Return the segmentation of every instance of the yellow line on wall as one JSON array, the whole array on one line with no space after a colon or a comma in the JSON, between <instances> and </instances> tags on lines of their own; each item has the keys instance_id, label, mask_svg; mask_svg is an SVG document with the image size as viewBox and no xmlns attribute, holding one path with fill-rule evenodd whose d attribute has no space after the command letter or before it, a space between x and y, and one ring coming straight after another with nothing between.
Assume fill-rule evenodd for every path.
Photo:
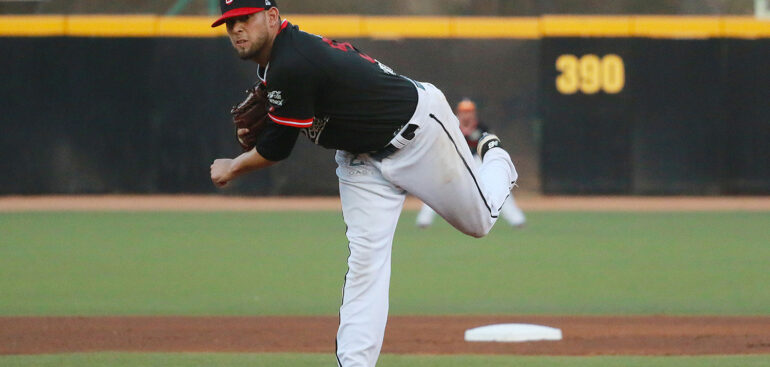
<instances>
[{"instance_id":1,"label":"yellow line on wall","mask_svg":"<svg viewBox=\"0 0 770 367\"><path fill-rule=\"evenodd\" d=\"M531 39L537 39L541 37L540 24L540 19L536 17L454 17L451 23L455 38L508 38Z\"/></svg>"},{"instance_id":2,"label":"yellow line on wall","mask_svg":"<svg viewBox=\"0 0 770 367\"><path fill-rule=\"evenodd\" d=\"M751 39L756 38L770 38L770 21L764 20L764 21L752 18L738 17L724 17L722 19L724 28L723 32L724 37L737 38L747 38Z\"/></svg>"},{"instance_id":3,"label":"yellow line on wall","mask_svg":"<svg viewBox=\"0 0 770 367\"><path fill-rule=\"evenodd\" d=\"M639 37L660 38L717 38L724 36L723 29L721 17L692 17L646 16L641 16L634 19L634 35Z\"/></svg>"},{"instance_id":4,"label":"yellow line on wall","mask_svg":"<svg viewBox=\"0 0 770 367\"><path fill-rule=\"evenodd\" d=\"M192 16L176 16L172 17L158 17L157 34L158 37L194 37L198 38L211 37L218 37L227 35L223 26L216 28L211 28L210 25L213 21L209 18Z\"/></svg>"},{"instance_id":5,"label":"yellow line on wall","mask_svg":"<svg viewBox=\"0 0 770 367\"><path fill-rule=\"evenodd\" d=\"M283 16L291 22L300 26L302 30L312 33L332 37L345 37L354 38L363 37L362 30L364 17L354 15L350 16L345 16L323 15L319 16L309 15L299 15L295 16Z\"/></svg>"},{"instance_id":6,"label":"yellow line on wall","mask_svg":"<svg viewBox=\"0 0 770 367\"><path fill-rule=\"evenodd\" d=\"M158 34L157 23L158 25L158 17L154 16L122 16L117 19L112 16L72 16L67 18L65 25L65 33L67 36L82 37L152 37Z\"/></svg>"},{"instance_id":7,"label":"yellow line on wall","mask_svg":"<svg viewBox=\"0 0 770 367\"><path fill-rule=\"evenodd\" d=\"M287 19L309 32L331 37L362 38L486 38L537 39L545 37L632 37L655 38L770 38L770 21L759 20L752 17L712 16L696 17L682 16L570 16L516 17L436 17L332 15L284 15ZM77 37L217 37L225 35L224 27L210 28L213 17L190 16L170 17L150 15L96 15L42 16L0 16L0 37L39 37L54 36Z\"/></svg>"},{"instance_id":8,"label":"yellow line on wall","mask_svg":"<svg viewBox=\"0 0 770 367\"><path fill-rule=\"evenodd\" d=\"M546 37L633 37L633 18L629 17L593 16L545 16L540 18L541 34Z\"/></svg>"},{"instance_id":9,"label":"yellow line on wall","mask_svg":"<svg viewBox=\"0 0 770 367\"><path fill-rule=\"evenodd\" d=\"M30 36L34 37L45 36L62 36L66 27L67 17L63 16L0 16L0 35L5 36Z\"/></svg>"}]
</instances>

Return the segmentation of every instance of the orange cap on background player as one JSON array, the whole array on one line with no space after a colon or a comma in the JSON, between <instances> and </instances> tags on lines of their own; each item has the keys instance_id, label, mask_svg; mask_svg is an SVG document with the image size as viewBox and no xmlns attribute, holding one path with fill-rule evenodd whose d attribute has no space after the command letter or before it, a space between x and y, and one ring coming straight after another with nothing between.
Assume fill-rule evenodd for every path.
<instances>
[{"instance_id":1,"label":"orange cap on background player","mask_svg":"<svg viewBox=\"0 0 770 367\"><path fill-rule=\"evenodd\" d=\"M464 98L464 99L460 101L457 105L456 110L457 113L462 112L469 112L476 111L476 105L473 101L468 98Z\"/></svg>"},{"instance_id":2,"label":"orange cap on background player","mask_svg":"<svg viewBox=\"0 0 770 367\"><path fill-rule=\"evenodd\" d=\"M215 21L210 27L216 27L224 23L229 18L257 13L271 8L277 5L275 0L220 0L220 8L223 15Z\"/></svg>"}]
</instances>

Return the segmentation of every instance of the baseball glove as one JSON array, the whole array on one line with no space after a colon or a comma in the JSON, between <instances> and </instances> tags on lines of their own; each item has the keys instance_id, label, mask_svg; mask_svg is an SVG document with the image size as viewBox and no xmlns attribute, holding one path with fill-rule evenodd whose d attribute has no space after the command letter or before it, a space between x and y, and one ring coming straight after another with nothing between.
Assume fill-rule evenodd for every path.
<instances>
[{"instance_id":1,"label":"baseball glove","mask_svg":"<svg viewBox=\"0 0 770 367\"><path fill-rule=\"evenodd\" d=\"M269 122L268 111L268 104L266 96L266 88L263 84L259 82L246 91L247 96L242 102L231 109L237 139L244 152L252 149L256 146L257 139ZM239 135L238 129L248 129L248 133Z\"/></svg>"}]
</instances>

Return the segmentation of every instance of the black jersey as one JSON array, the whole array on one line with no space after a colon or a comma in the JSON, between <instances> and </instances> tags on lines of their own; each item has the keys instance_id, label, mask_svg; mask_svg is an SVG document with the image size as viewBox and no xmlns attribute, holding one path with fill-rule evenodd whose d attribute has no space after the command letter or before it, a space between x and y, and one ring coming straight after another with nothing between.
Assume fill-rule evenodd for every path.
<instances>
[{"instance_id":1,"label":"black jersey","mask_svg":"<svg viewBox=\"0 0 770 367\"><path fill-rule=\"evenodd\" d=\"M402 125L410 120L416 108L418 98L415 84L409 79L393 72L390 68L361 52L349 43L341 43L301 31L298 27L284 21L274 43L269 64L264 68L258 68L258 73L266 86L272 123L258 139L257 150L264 157L271 160L280 160L288 157L300 130L315 143L324 147L358 153L373 151L385 147Z\"/></svg>"}]
</instances>

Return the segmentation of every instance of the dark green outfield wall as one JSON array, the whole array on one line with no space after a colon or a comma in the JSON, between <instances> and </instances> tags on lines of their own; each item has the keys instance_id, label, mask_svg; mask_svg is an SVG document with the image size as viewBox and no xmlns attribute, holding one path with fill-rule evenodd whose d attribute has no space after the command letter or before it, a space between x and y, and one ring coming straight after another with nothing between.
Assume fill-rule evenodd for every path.
<instances>
[{"instance_id":1,"label":"dark green outfield wall","mask_svg":"<svg viewBox=\"0 0 770 367\"><path fill-rule=\"evenodd\" d=\"M253 64L239 61L225 38L181 39L147 38L0 38L0 48L11 51L10 57L0 59L3 81L0 87L0 108L2 115L0 142L0 172L0 194L87 193L205 193L216 191L208 177L208 167L213 159L239 153L230 125L229 108L243 97L243 90L255 81ZM536 113L536 77L538 41L472 41L428 40L390 41L353 40L356 44L400 72L416 79L430 81L444 90L451 104L464 96L474 97L483 109L482 118L510 141L514 152L531 178L536 178L535 149L529 128ZM228 192L266 194L336 194L337 190L333 152L313 145L301 138L290 160L236 183ZM535 180L525 184L534 188Z\"/></svg>"},{"instance_id":2,"label":"dark green outfield wall","mask_svg":"<svg viewBox=\"0 0 770 367\"><path fill-rule=\"evenodd\" d=\"M463 40L459 39L351 40L361 48L408 77L433 83L445 92L451 104L466 96L477 100L482 120L502 136L520 171L522 188L553 193L606 193L665 194L770 193L770 69L765 66L770 54L770 40L684 40L547 38L540 40ZM207 177L212 159L239 153L231 132L228 109L254 80L252 64L237 60L225 38L5 38L0 38L0 48L8 51L0 61L0 157L0 194L81 193L207 193L216 191ZM276 167L252 175L227 190L232 193L307 195L337 193L332 152L312 145L301 137L292 158ZM618 55L625 64L625 86L620 93L564 94L557 91L555 60L564 54Z\"/></svg>"},{"instance_id":3,"label":"dark green outfield wall","mask_svg":"<svg viewBox=\"0 0 770 367\"><path fill-rule=\"evenodd\" d=\"M723 132L727 147L723 161L724 177L722 184L723 191L729 193L749 193L766 194L770 192L770 40L764 39L759 41L741 40L730 40L724 47L723 56L728 60L724 75L726 79L724 90L726 109L724 113L725 119Z\"/></svg>"},{"instance_id":4,"label":"dark green outfield wall","mask_svg":"<svg viewBox=\"0 0 770 367\"><path fill-rule=\"evenodd\" d=\"M704 40L649 39L548 38L543 40L541 70L543 131L542 142L542 163L543 191L547 193L600 194L770 194L770 71L766 63L770 55L770 40L752 40L714 39ZM582 60L585 55L616 55L624 61L625 85L620 92L563 93L555 82L564 72L556 68L556 61L563 55L574 55ZM578 85L593 75L590 69L580 69Z\"/></svg>"},{"instance_id":5,"label":"dark green outfield wall","mask_svg":"<svg viewBox=\"0 0 770 367\"><path fill-rule=\"evenodd\" d=\"M220 54L227 51L222 39L179 39L171 40L144 38L128 39L84 38L1 38L0 43L5 50L12 50L11 58L2 58L0 69L10 73L9 83L2 86L3 121L2 156L18 158L12 160L2 159L2 172L8 172L0 186L5 193L198 192L213 191L206 179L207 162L218 155L235 153L234 146L228 144L227 107L247 84L248 67L231 62L221 62Z\"/></svg>"}]
</instances>

